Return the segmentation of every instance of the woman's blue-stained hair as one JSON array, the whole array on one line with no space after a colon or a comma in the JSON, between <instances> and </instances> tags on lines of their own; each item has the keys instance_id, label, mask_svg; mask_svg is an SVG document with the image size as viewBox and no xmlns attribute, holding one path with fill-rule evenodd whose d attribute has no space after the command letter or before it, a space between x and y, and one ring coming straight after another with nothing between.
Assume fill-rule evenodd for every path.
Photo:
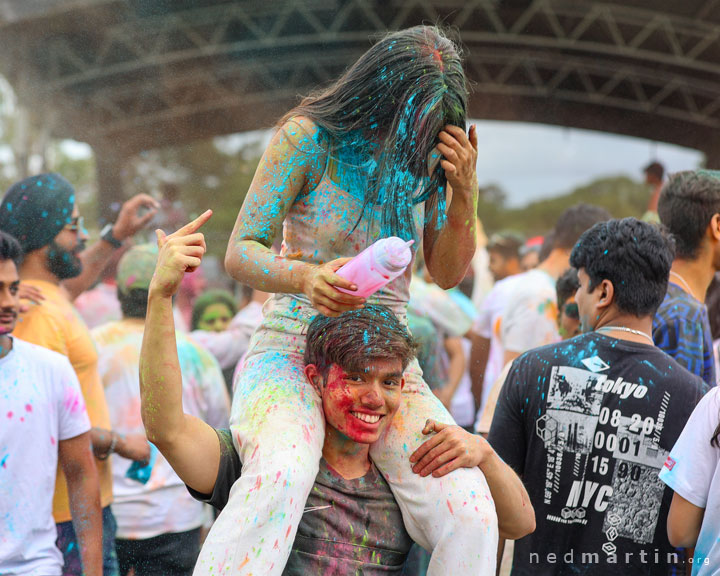
<instances>
[{"instance_id":1,"label":"woman's blue-stained hair","mask_svg":"<svg viewBox=\"0 0 720 576\"><path fill-rule=\"evenodd\" d=\"M417 26L388 34L365 53L332 85L307 97L280 120L280 126L295 116L307 116L328 136L331 156L350 168L343 173L350 186L361 186L366 213L372 206L381 205L381 231L383 236L397 236L406 240L417 239L413 213L413 205L430 200L425 219L439 229L444 224L447 180L440 166L428 177L428 156L438 141L438 135L445 125L455 125L465 130L468 94L460 50L437 26Z\"/></svg>"}]
</instances>

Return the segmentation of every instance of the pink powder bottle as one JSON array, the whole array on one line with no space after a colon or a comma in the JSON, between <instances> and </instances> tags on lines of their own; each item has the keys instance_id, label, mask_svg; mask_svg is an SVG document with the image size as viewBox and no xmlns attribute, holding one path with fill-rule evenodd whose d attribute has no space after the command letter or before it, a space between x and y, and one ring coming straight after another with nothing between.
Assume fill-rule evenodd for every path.
<instances>
[{"instance_id":1,"label":"pink powder bottle","mask_svg":"<svg viewBox=\"0 0 720 576\"><path fill-rule=\"evenodd\" d=\"M337 287L336 289L348 294L355 295L366 298L402 274L413 258L410 247L415 240L406 241L396 237L391 237L378 240L340 268L335 272L340 276L356 284L358 288L355 292Z\"/></svg>"}]
</instances>

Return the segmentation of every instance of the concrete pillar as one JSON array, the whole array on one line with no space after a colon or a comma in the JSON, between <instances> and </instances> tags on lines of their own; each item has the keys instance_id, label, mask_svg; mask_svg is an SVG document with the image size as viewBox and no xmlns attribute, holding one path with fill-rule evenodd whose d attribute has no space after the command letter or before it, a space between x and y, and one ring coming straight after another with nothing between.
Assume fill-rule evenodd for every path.
<instances>
[{"instance_id":1,"label":"concrete pillar","mask_svg":"<svg viewBox=\"0 0 720 576\"><path fill-rule=\"evenodd\" d=\"M121 206L125 199L123 188L122 170L128 158L108 148L95 146L93 149L95 154L98 189L98 212L99 222L101 227L110 222L114 222Z\"/></svg>"}]
</instances>

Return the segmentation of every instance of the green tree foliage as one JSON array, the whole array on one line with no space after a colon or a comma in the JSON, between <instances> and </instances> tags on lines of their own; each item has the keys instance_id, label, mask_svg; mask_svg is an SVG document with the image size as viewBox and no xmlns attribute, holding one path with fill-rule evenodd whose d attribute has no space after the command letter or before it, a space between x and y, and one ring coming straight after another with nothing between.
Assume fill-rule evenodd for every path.
<instances>
[{"instance_id":1,"label":"green tree foliage","mask_svg":"<svg viewBox=\"0 0 720 576\"><path fill-rule=\"evenodd\" d=\"M209 253L223 259L233 226L250 184L262 152L260 139L251 139L240 146L231 147L224 145L224 139L211 139L145 153L131 160L126 171L125 193L127 198L139 192L149 193L161 201L165 187L163 183L172 182L179 191L180 205L188 218L193 218L207 209L212 209L214 213L212 218L203 229L207 239Z\"/></svg>"},{"instance_id":2,"label":"green tree foliage","mask_svg":"<svg viewBox=\"0 0 720 576\"><path fill-rule=\"evenodd\" d=\"M543 234L550 230L561 213L567 208L578 203L594 204L607 208L613 216L619 218L631 216L640 218L645 212L650 192L646 186L623 176L598 179L584 186L579 187L564 195L533 202L522 208L511 208L506 206L506 195L498 186L492 185L481 189L478 207L478 214L488 234L504 230L514 230L528 237Z\"/></svg>"}]
</instances>

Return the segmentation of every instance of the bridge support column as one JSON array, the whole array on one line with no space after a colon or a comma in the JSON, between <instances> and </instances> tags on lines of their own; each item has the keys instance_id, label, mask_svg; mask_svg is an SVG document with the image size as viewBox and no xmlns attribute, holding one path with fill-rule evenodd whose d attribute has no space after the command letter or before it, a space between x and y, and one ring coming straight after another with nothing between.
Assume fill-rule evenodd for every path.
<instances>
[{"instance_id":1,"label":"bridge support column","mask_svg":"<svg viewBox=\"0 0 720 576\"><path fill-rule=\"evenodd\" d=\"M98 216L101 227L108 222L114 222L121 206L126 198L123 190L122 171L127 161L127 157L105 147L94 147L98 188Z\"/></svg>"}]
</instances>

